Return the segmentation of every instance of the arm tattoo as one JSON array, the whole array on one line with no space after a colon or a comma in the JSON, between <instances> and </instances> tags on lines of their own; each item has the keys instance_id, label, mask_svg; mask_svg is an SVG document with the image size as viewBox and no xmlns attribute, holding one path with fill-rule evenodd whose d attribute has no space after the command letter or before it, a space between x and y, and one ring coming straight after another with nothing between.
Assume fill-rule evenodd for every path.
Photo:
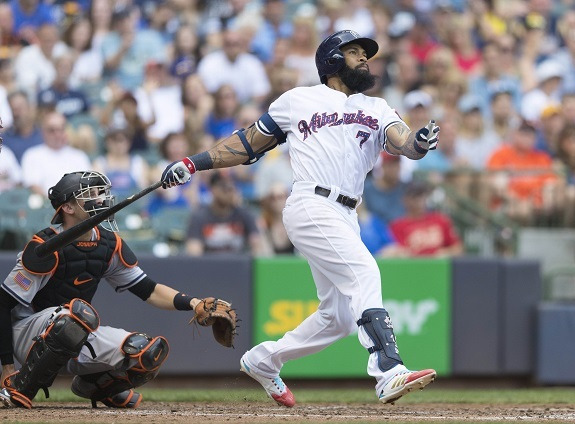
<instances>
[{"instance_id":1,"label":"arm tattoo","mask_svg":"<svg viewBox=\"0 0 575 424\"><path fill-rule=\"evenodd\" d=\"M238 163L244 163L250 156L241 142L238 135L233 135L220 141L208 151L213 162L214 168L221 168L231 166ZM246 130L244 130L245 137L249 145L253 148L255 143L255 136L261 136L255 126L251 126ZM277 145L277 141L275 138L271 138L271 140L264 145L254 149L254 153L264 153Z\"/></svg>"},{"instance_id":2,"label":"arm tattoo","mask_svg":"<svg viewBox=\"0 0 575 424\"><path fill-rule=\"evenodd\" d=\"M397 131L399 136L403 136L403 134L410 131L410 130L405 124L401 123L397 123L392 126Z\"/></svg>"},{"instance_id":3,"label":"arm tattoo","mask_svg":"<svg viewBox=\"0 0 575 424\"><path fill-rule=\"evenodd\" d=\"M253 139L256 134L260 134L255 125L249 127L246 131L246 137L251 147L254 148ZM261 153L266 152L271 149L277 145L277 141L275 137L269 141L269 142L262 146L258 149L254 149L255 154L256 153Z\"/></svg>"},{"instance_id":4,"label":"arm tattoo","mask_svg":"<svg viewBox=\"0 0 575 424\"><path fill-rule=\"evenodd\" d=\"M226 145L225 145L226 150L235 156L243 156L247 158L248 155L247 154L244 150L244 153Z\"/></svg>"},{"instance_id":5,"label":"arm tattoo","mask_svg":"<svg viewBox=\"0 0 575 424\"><path fill-rule=\"evenodd\" d=\"M415 141L415 133L411 132L408 136L407 140L404 144L401 149L402 154L407 157L411 159L416 160L420 159L425 156L427 152L421 153L416 150L414 145Z\"/></svg>"},{"instance_id":6,"label":"arm tattoo","mask_svg":"<svg viewBox=\"0 0 575 424\"><path fill-rule=\"evenodd\" d=\"M388 127L386 131L386 143L395 149L401 151L406 138L410 131L410 130L405 124L401 122L397 122ZM401 141L401 144L396 144Z\"/></svg>"}]
</instances>

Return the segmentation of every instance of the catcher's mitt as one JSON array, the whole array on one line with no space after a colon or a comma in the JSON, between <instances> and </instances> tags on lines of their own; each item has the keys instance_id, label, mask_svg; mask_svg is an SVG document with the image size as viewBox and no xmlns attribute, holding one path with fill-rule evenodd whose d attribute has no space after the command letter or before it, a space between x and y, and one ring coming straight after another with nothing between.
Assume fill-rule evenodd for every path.
<instances>
[{"instance_id":1,"label":"catcher's mitt","mask_svg":"<svg viewBox=\"0 0 575 424\"><path fill-rule=\"evenodd\" d=\"M213 297L209 297L201 300L199 304L195 307L195 315L189 323L195 322L202 326L212 326L213 334L216 341L226 347L233 347L233 340L236 333L237 319L235 310L231 308L231 303Z\"/></svg>"}]
</instances>

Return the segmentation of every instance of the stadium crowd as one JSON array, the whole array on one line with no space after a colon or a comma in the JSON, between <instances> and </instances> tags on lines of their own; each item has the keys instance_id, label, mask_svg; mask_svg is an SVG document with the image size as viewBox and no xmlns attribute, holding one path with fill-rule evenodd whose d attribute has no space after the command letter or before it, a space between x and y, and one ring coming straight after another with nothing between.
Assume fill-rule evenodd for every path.
<instances>
[{"instance_id":1,"label":"stadium crowd","mask_svg":"<svg viewBox=\"0 0 575 424\"><path fill-rule=\"evenodd\" d=\"M370 71L379 77L376 86L366 94L383 97L413 129L421 127L434 118L441 128L439 148L418 162L383 154L367 181L359 212L363 238L375 256L450 256L464 253L457 202L471 204L474 211L485 211L471 226L490 216L521 226L575 227L575 1L571 0L20 0L0 1L0 109L4 142L0 157L0 195L23 186L40 197L66 172L93 169L109 175L116 196L121 199L157 181L165 164L200 151L235 129L250 126L281 93L296 86L320 84L314 57L317 46L326 35L347 28L378 41L381 50L370 61ZM281 212L292 180L287 148L278 147L254 165L196 174L188 185L168 190L159 190L139 201L138 219L119 223L126 232L133 231L135 251L146 220L155 232L147 237L156 241L160 233L175 243L177 253L245 252L257 255L294 254L281 222Z\"/></svg>"}]
</instances>

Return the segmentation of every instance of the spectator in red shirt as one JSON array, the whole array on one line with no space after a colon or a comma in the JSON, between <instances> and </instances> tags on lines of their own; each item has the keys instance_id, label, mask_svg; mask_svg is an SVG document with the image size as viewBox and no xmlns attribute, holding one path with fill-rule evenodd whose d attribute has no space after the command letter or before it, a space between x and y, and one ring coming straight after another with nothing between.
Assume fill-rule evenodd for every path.
<instances>
[{"instance_id":1,"label":"spectator in red shirt","mask_svg":"<svg viewBox=\"0 0 575 424\"><path fill-rule=\"evenodd\" d=\"M403 217L393 220L389 226L400 247L396 252L396 256L411 257L444 257L461 255L463 251L463 245L450 218L441 212L427 210L427 200L431 191L428 184L418 181L414 181L409 184L403 197L406 213Z\"/></svg>"}]
</instances>

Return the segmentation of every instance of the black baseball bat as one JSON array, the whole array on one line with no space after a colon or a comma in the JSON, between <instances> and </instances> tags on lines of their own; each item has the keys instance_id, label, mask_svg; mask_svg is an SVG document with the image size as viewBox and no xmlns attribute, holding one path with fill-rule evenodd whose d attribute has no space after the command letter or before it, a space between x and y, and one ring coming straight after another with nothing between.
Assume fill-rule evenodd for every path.
<instances>
[{"instance_id":1,"label":"black baseball bat","mask_svg":"<svg viewBox=\"0 0 575 424\"><path fill-rule=\"evenodd\" d=\"M150 186L103 211L91 217L60 233L49 239L35 248L36 255L42 258L47 256L67 245L71 243L81 235L93 228L122 209L144 196L162 186L162 182L158 181Z\"/></svg>"}]
</instances>

